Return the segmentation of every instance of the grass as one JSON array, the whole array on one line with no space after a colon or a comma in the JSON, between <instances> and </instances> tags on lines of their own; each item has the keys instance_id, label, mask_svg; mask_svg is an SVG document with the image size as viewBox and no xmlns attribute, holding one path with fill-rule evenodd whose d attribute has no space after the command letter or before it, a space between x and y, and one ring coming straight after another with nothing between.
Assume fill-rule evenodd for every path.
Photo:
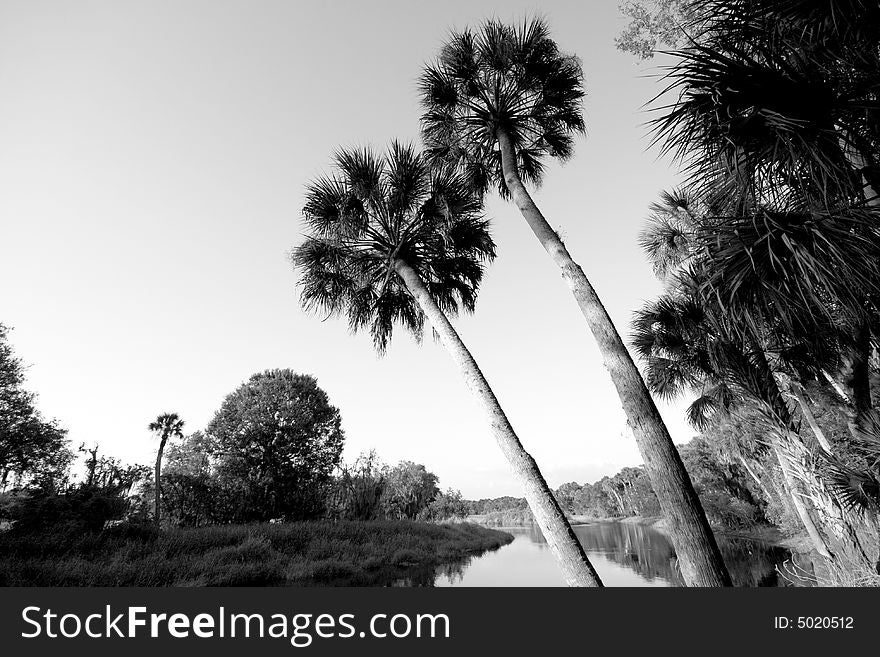
<instances>
[{"instance_id":1,"label":"grass","mask_svg":"<svg viewBox=\"0 0 880 657\"><path fill-rule=\"evenodd\" d=\"M122 525L96 533L53 531L37 535L17 535L13 530L0 535L0 586L294 586L327 585L378 586L400 583L432 585L436 566L466 562L471 556L503 546L514 539L508 534L467 523L433 524L404 521L320 521L282 524L255 524L157 530L152 527Z\"/></svg>"}]
</instances>

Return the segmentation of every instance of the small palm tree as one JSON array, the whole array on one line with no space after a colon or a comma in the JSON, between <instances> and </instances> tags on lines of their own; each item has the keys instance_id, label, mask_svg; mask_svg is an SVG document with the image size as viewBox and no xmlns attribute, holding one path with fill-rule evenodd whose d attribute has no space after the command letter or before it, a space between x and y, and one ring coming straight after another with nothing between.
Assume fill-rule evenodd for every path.
<instances>
[{"instance_id":1,"label":"small palm tree","mask_svg":"<svg viewBox=\"0 0 880 657\"><path fill-rule=\"evenodd\" d=\"M158 415L157 419L149 424L148 429L159 437L160 442L155 465L155 483L154 514L155 524L160 525L161 499L161 466L164 449L168 439L172 437L182 438L183 435L182 430L185 422L175 413Z\"/></svg>"},{"instance_id":2,"label":"small palm tree","mask_svg":"<svg viewBox=\"0 0 880 657\"><path fill-rule=\"evenodd\" d=\"M411 147L393 143L384 158L369 150L344 150L335 155L335 174L316 179L307 187L304 215L309 232L305 241L293 251L292 262L301 272L301 302L307 310L347 317L351 330L368 329L380 354L386 348L394 326L401 325L420 338L426 319L458 366L466 382L484 410L498 444L522 484L531 509L570 586L598 586L602 585L533 458L526 452L474 358L464 344L447 317L461 309L472 312L485 263L495 256L495 247L482 212L482 200L461 174L448 167L433 168Z\"/></svg>"},{"instance_id":3,"label":"small palm tree","mask_svg":"<svg viewBox=\"0 0 880 657\"><path fill-rule=\"evenodd\" d=\"M433 157L460 167L475 188L483 192L496 185L503 197L511 198L571 290L600 349L645 462L647 472L668 522L684 579L690 585L715 586L730 585L730 578L694 488L668 431L629 352L592 285L530 196L525 183L539 184L547 156L564 160L572 155L575 137L584 131L581 103L584 94L581 67L577 58L560 52L543 20L530 20L515 28L490 19L477 33L467 30L452 33L435 64L426 67L421 79L423 140Z\"/></svg>"}]
</instances>

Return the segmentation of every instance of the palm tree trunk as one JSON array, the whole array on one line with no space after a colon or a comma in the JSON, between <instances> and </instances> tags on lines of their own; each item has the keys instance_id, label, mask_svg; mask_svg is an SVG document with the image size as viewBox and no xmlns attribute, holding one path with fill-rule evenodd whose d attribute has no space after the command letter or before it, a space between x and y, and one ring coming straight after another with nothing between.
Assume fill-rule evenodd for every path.
<instances>
[{"instance_id":1,"label":"palm tree trunk","mask_svg":"<svg viewBox=\"0 0 880 657\"><path fill-rule=\"evenodd\" d=\"M790 387L799 405L801 413L806 420L819 444L826 453L830 455L833 453L830 443L818 423L801 386L797 381L793 381Z\"/></svg>"},{"instance_id":2,"label":"palm tree trunk","mask_svg":"<svg viewBox=\"0 0 880 657\"><path fill-rule=\"evenodd\" d=\"M850 430L855 436L863 425L864 416L872 409L872 403L870 381L871 330L869 322L862 322L857 328L851 356L851 373L847 382L851 390L854 407L854 418L850 425ZM863 196L867 204L875 209L880 207L880 199L873 185L873 176L869 175L868 156L861 150L854 151L844 147L844 152L850 163L863 179Z\"/></svg>"},{"instance_id":3,"label":"palm tree trunk","mask_svg":"<svg viewBox=\"0 0 880 657\"><path fill-rule=\"evenodd\" d=\"M814 522L800 495L797 482L791 470L791 464L780 444L783 439L779 436L771 439L773 449L781 468L785 485L790 495L797 513L809 536L814 547L819 554L830 561L835 563L835 556L830 550L826 541Z\"/></svg>"},{"instance_id":4,"label":"palm tree trunk","mask_svg":"<svg viewBox=\"0 0 880 657\"><path fill-rule=\"evenodd\" d=\"M516 163L516 155L510 138L502 129L497 134L506 187L536 237L558 267L572 292L599 346L605 365L615 385L644 462L647 473L668 523L672 541L678 557L684 582L690 586L731 586L731 580L695 490L668 431L636 366L602 303L580 266L574 262L559 236L550 226L534 202L520 179Z\"/></svg>"},{"instance_id":5,"label":"palm tree trunk","mask_svg":"<svg viewBox=\"0 0 880 657\"><path fill-rule=\"evenodd\" d=\"M862 425L864 417L873 408L870 385L870 328L865 322L858 327L855 338L855 343L851 349L847 371L847 385L852 393L853 408L854 415L851 423L850 430L854 435Z\"/></svg>"},{"instance_id":6,"label":"palm tree trunk","mask_svg":"<svg viewBox=\"0 0 880 657\"><path fill-rule=\"evenodd\" d=\"M837 394L841 401L846 405L850 405L852 401L844 389L832 376L826 369L822 369L821 372L823 376Z\"/></svg>"},{"instance_id":7,"label":"palm tree trunk","mask_svg":"<svg viewBox=\"0 0 880 657\"><path fill-rule=\"evenodd\" d=\"M154 511L154 520L156 525L160 526L161 489L161 480L160 480L162 456L167 438L164 434L161 439L155 464Z\"/></svg>"},{"instance_id":8,"label":"palm tree trunk","mask_svg":"<svg viewBox=\"0 0 880 657\"><path fill-rule=\"evenodd\" d=\"M428 291L417 272L405 262L398 260L393 266L437 333L440 340L458 366L469 388L480 403L488 418L496 441L523 487L526 499L547 542L559 562L565 579L569 586L603 586L599 578L534 460L523 447L478 365L447 318Z\"/></svg>"},{"instance_id":9,"label":"palm tree trunk","mask_svg":"<svg viewBox=\"0 0 880 657\"><path fill-rule=\"evenodd\" d=\"M769 490L754 470L748 463L744 456L740 455L739 460L748 474L749 474L756 484L761 490L764 495L767 502L772 502L773 498Z\"/></svg>"}]
</instances>

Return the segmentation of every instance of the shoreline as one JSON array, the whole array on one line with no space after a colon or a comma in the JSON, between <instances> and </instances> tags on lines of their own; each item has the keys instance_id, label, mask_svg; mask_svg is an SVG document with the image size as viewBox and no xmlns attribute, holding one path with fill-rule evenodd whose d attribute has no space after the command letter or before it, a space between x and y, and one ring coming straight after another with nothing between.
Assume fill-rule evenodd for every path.
<instances>
[{"instance_id":1,"label":"shoreline","mask_svg":"<svg viewBox=\"0 0 880 657\"><path fill-rule=\"evenodd\" d=\"M787 536L775 527L769 526L758 526L737 530L720 527L712 525L711 530L716 536L745 539L787 549L794 553L807 553L813 550L808 537L804 535ZM568 517L573 527L601 523L615 522L625 524L645 526L655 530L669 538L669 529L666 519L659 516L632 516L620 518L602 518L580 515L572 515ZM511 523L499 524L488 522L492 514L467 516L466 521L494 528L502 528L506 525L511 526L527 526L532 523L523 522L519 524Z\"/></svg>"},{"instance_id":2,"label":"shoreline","mask_svg":"<svg viewBox=\"0 0 880 657\"><path fill-rule=\"evenodd\" d=\"M746 539L784 548L797 553L809 552L812 548L806 535L787 536L775 527L769 526L759 526L738 530L712 526L711 530L717 536ZM617 522L625 524L634 524L649 527L669 537L669 532L668 524L665 518L658 516L645 517L641 516L633 516L622 518L607 519L592 518L584 516L571 516L572 524L576 526L600 522Z\"/></svg>"}]
</instances>

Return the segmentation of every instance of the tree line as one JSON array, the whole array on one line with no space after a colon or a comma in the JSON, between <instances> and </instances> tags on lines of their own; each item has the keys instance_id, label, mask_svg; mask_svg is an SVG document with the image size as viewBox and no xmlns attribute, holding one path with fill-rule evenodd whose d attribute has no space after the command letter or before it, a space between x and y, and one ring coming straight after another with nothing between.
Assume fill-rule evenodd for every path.
<instances>
[{"instance_id":1,"label":"tree line","mask_svg":"<svg viewBox=\"0 0 880 657\"><path fill-rule=\"evenodd\" d=\"M13 520L16 531L36 531L69 526L98 531L111 522L121 521L180 526L319 519L374 520L378 519L443 520L464 517L465 510L460 492L438 488L438 477L423 466L406 460L392 466L381 462L374 451L363 455L350 465L341 460L344 439L340 414L313 377L286 370L272 370L256 374L227 396L206 429L184 435L184 422L174 413L163 413L146 427L159 440L154 467L124 464L92 447L78 446L84 472L79 478L73 470L76 454L57 422L44 420L34 405L35 395L25 390L22 363L14 356L5 326L0 325L0 420L4 425L0 438L0 519Z\"/></svg>"}]
</instances>

